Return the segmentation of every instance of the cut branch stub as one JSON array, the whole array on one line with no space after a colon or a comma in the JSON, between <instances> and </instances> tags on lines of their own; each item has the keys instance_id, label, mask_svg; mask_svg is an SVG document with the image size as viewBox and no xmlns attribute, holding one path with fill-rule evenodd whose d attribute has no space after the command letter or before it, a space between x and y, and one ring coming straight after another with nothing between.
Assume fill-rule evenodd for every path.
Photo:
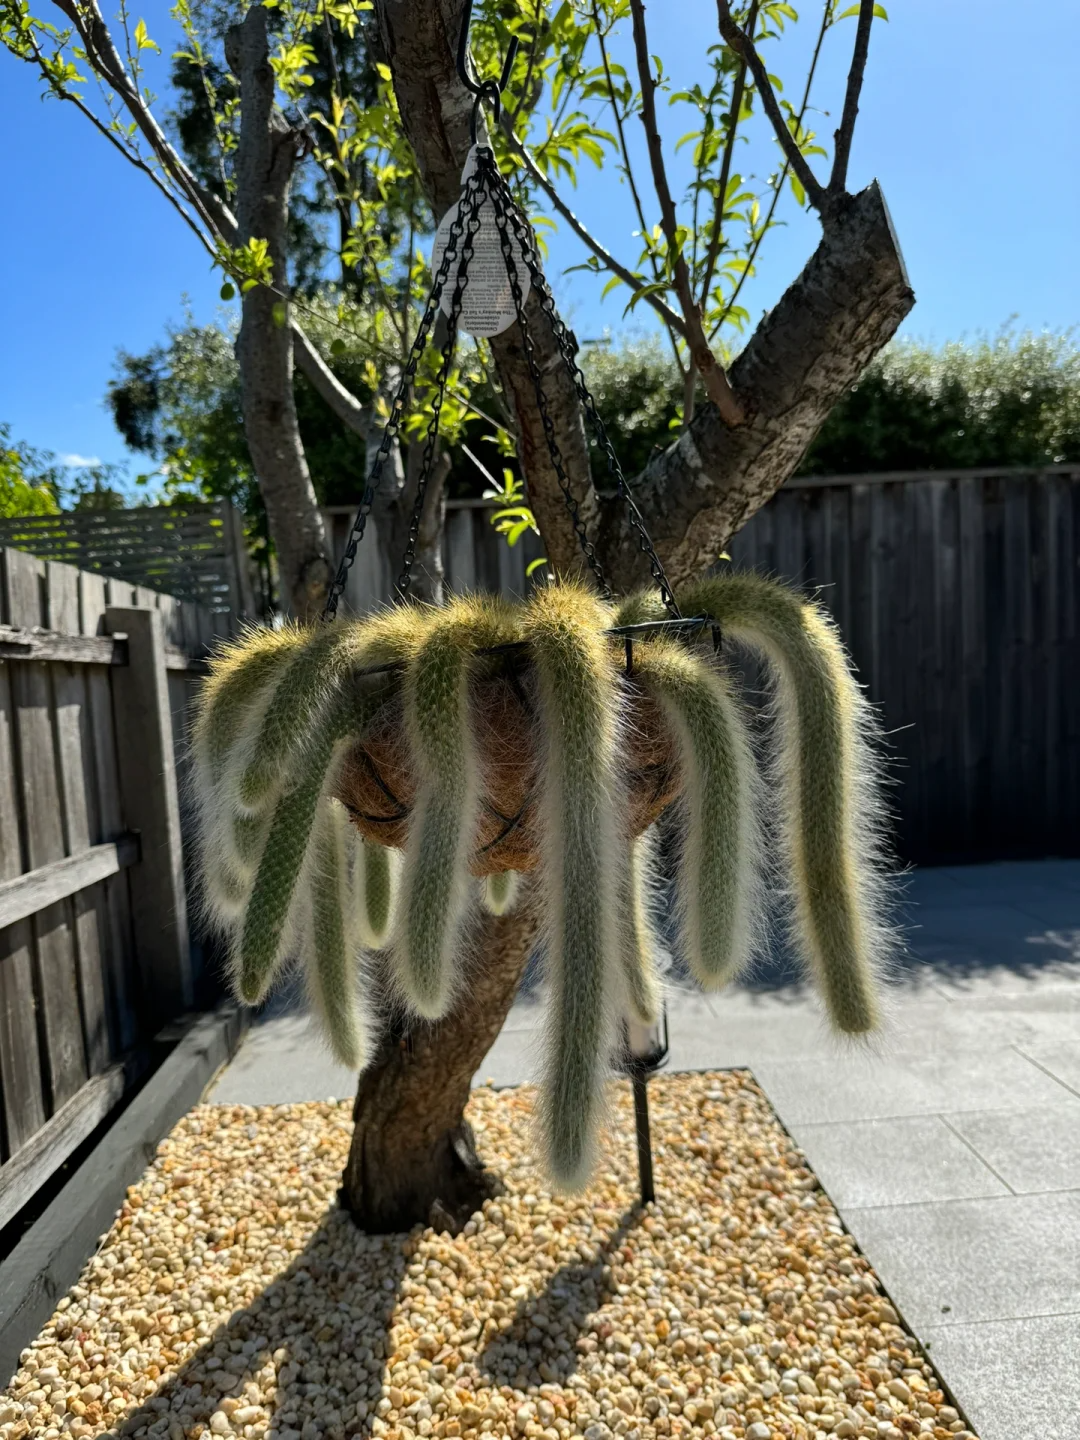
<instances>
[{"instance_id":1,"label":"cut branch stub","mask_svg":"<svg viewBox=\"0 0 1080 1440\"><path fill-rule=\"evenodd\" d=\"M473 681L472 708L484 785L481 820L470 868L475 876L534 869L539 862L537 809L539 788L533 666L527 658L515 658L500 665L497 673ZM343 762L335 792L364 838L395 848L404 847L417 787L404 731L401 691L395 684L367 731L352 745ZM625 700L625 775L630 833L641 835L679 795L680 781L674 742L658 705L631 677L627 682Z\"/></svg>"}]
</instances>

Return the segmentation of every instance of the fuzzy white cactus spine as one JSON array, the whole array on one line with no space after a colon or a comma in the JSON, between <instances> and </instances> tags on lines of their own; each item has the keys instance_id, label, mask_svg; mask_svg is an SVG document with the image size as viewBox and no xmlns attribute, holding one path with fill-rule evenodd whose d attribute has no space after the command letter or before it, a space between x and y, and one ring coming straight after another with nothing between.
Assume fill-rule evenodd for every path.
<instances>
[{"instance_id":1,"label":"fuzzy white cactus spine","mask_svg":"<svg viewBox=\"0 0 1080 1440\"><path fill-rule=\"evenodd\" d=\"M304 961L310 1000L337 1061L354 1071L362 1069L369 1051L369 1022L367 1008L359 991L359 961L351 940L349 914L352 903L348 873L349 822L342 806L334 800L324 806L317 820L310 867L310 890L304 920Z\"/></svg>"},{"instance_id":2,"label":"fuzzy white cactus spine","mask_svg":"<svg viewBox=\"0 0 1080 1440\"><path fill-rule=\"evenodd\" d=\"M481 884L481 898L485 909L494 916L499 917L512 913L518 899L520 876L516 871L508 870L485 876Z\"/></svg>"},{"instance_id":3,"label":"fuzzy white cactus spine","mask_svg":"<svg viewBox=\"0 0 1080 1440\"><path fill-rule=\"evenodd\" d=\"M308 745L317 740L321 721L353 671L397 659L410 651L433 613L414 605L401 605L361 621L345 621L308 630L302 645L295 647L266 708L238 784L239 805L248 813L257 813L271 803L288 779L291 765L300 762Z\"/></svg>"},{"instance_id":4,"label":"fuzzy white cactus spine","mask_svg":"<svg viewBox=\"0 0 1080 1440\"><path fill-rule=\"evenodd\" d=\"M192 765L191 790L198 818L203 908L209 923L227 927L237 920L249 893L266 827L261 818L243 817L236 793L237 774L269 697L303 634L295 625L276 630L263 628L250 630L215 655L209 677L201 689L191 737Z\"/></svg>"},{"instance_id":5,"label":"fuzzy white cactus spine","mask_svg":"<svg viewBox=\"0 0 1080 1440\"><path fill-rule=\"evenodd\" d=\"M693 975L705 989L716 989L733 979L749 962L760 889L760 839L757 817L760 807L758 775L744 720L723 676L700 657L671 642L653 639L635 647L635 675L660 703L676 743L682 778L682 830L677 875L678 918L682 954Z\"/></svg>"},{"instance_id":6,"label":"fuzzy white cactus spine","mask_svg":"<svg viewBox=\"0 0 1080 1440\"><path fill-rule=\"evenodd\" d=\"M394 979L404 1001L423 1018L434 1020L444 1015L451 1004L461 970L457 963L461 928L467 910L469 865L477 827L482 780L471 712L469 680L478 650L514 639L519 631L513 609L492 597L466 597L456 600L434 619L412 658L405 678L405 719L418 784L405 851L402 912L394 947Z\"/></svg>"},{"instance_id":7,"label":"fuzzy white cactus spine","mask_svg":"<svg viewBox=\"0 0 1080 1440\"><path fill-rule=\"evenodd\" d=\"M880 1019L875 980L893 944L893 935L883 918L885 882L880 861L879 804L873 744L875 718L852 674L835 627L823 610L782 586L752 574L737 573L689 586L678 595L685 614L707 613L718 621L725 634L761 652L775 672L779 751L777 778L787 863L791 878L794 940L823 991L832 1021L844 1033L859 1034L876 1029Z\"/></svg>"},{"instance_id":8,"label":"fuzzy white cactus spine","mask_svg":"<svg viewBox=\"0 0 1080 1440\"><path fill-rule=\"evenodd\" d=\"M612 864L623 831L616 769L618 745L618 672L610 643L601 632L611 623L611 611L591 594L574 585L558 584L535 590L526 613L525 627L537 673L541 722L541 869L544 887L545 955L551 985L544 1087L540 1104L548 1173L559 1187L578 1190L587 1182L593 1161L602 1082L611 1036L610 993L618 971L617 866Z\"/></svg>"},{"instance_id":9,"label":"fuzzy white cactus spine","mask_svg":"<svg viewBox=\"0 0 1080 1440\"><path fill-rule=\"evenodd\" d=\"M627 1016L645 1026L654 1025L661 1014L662 996L657 961L660 944L654 921L654 894L655 834L651 829L630 842L618 906L618 913L621 929L619 940L624 1009Z\"/></svg>"},{"instance_id":10,"label":"fuzzy white cactus spine","mask_svg":"<svg viewBox=\"0 0 1080 1440\"><path fill-rule=\"evenodd\" d=\"M246 906L233 954L234 981L239 997L251 1005L264 999L297 934L294 903L301 874L305 870L318 808L323 801L337 743L346 729L343 715L336 725L326 727L319 741L311 748L298 777L277 802L249 901Z\"/></svg>"}]
</instances>

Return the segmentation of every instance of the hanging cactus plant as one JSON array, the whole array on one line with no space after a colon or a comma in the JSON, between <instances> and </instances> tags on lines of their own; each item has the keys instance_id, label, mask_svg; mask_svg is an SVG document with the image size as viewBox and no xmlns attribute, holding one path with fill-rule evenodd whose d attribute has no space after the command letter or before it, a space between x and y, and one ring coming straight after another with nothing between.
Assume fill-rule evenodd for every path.
<instances>
[{"instance_id":1,"label":"hanging cactus plant","mask_svg":"<svg viewBox=\"0 0 1080 1440\"><path fill-rule=\"evenodd\" d=\"M760 768L732 679L710 648L642 630L630 657L612 628L661 618L655 597L637 596L617 607L570 583L543 585L525 605L467 596L438 609L405 603L367 620L318 629L251 632L215 659L194 733L205 913L228 935L234 988L248 1004L262 1000L287 959L301 958L315 1011L338 1059L359 1070L369 1054L376 1004L368 952L385 948L392 998L426 1021L443 1017L465 982L463 938L474 902L499 916L513 908L520 872L537 869L549 1011L541 1117L546 1166L555 1184L572 1189L588 1180L616 1021L655 1023L663 1002L657 959L654 821L671 805L677 820L675 948L701 986L715 989L742 973L754 954L764 894L763 814L776 814L792 940L840 1032L865 1035L880 1022L875 980L891 942L883 920L873 715L851 673L834 627L821 609L782 586L750 574L729 574L682 590L680 607L763 657L772 675L775 703L773 759Z\"/></svg>"}]
</instances>

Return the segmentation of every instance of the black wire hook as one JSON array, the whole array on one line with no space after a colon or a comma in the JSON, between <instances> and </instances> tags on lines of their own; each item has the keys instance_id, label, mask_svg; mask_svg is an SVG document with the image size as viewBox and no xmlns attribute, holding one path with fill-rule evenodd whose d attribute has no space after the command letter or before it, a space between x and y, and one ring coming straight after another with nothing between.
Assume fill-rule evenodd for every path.
<instances>
[{"instance_id":1,"label":"black wire hook","mask_svg":"<svg viewBox=\"0 0 1080 1440\"><path fill-rule=\"evenodd\" d=\"M485 100L492 105L493 123L498 125L501 115L501 95L509 80L512 68L519 46L517 36L511 37L498 82L492 79L478 80L470 73L469 65L468 46L473 0L464 0L457 55L457 72L462 82L475 99L470 123L472 143L476 145L480 110Z\"/></svg>"}]
</instances>

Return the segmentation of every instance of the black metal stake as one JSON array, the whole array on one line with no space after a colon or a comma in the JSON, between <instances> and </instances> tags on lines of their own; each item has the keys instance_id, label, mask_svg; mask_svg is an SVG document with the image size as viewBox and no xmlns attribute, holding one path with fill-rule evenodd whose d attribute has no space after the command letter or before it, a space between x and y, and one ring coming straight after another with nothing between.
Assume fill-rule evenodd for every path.
<instances>
[{"instance_id":1,"label":"black metal stake","mask_svg":"<svg viewBox=\"0 0 1080 1440\"><path fill-rule=\"evenodd\" d=\"M643 1206L655 1201L655 1195L647 1086L648 1074L642 1069L634 1069L632 1079L638 1159L640 1198Z\"/></svg>"}]
</instances>

